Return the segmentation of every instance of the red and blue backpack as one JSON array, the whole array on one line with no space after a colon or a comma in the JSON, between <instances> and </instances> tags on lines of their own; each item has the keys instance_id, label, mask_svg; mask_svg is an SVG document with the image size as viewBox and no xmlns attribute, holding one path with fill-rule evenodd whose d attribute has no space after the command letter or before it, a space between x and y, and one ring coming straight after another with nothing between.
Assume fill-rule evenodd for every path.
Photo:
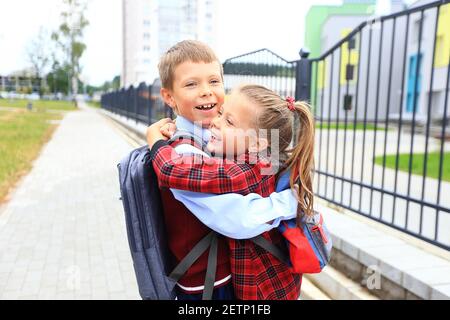
<instances>
[{"instance_id":1,"label":"red and blue backpack","mask_svg":"<svg viewBox=\"0 0 450 320\"><path fill-rule=\"evenodd\" d=\"M291 267L291 272L300 274L307 273L319 273L329 262L331 257L332 245L331 235L325 225L323 215L315 210L313 216L307 216L299 211L301 217L299 225L297 223L297 218L281 221L278 227L278 229L285 239L287 247L287 253L260 236L254 238L251 240L271 253ZM286 171L280 175L277 185L277 192L278 192L290 187L289 182L289 176L290 172Z\"/></svg>"},{"instance_id":2,"label":"red and blue backpack","mask_svg":"<svg viewBox=\"0 0 450 320\"><path fill-rule=\"evenodd\" d=\"M318 212L314 212L314 215L310 217L304 215L298 227L296 219L291 219L280 223L278 230L281 232L287 243L291 268L292 273L319 273L328 263L331 256L332 244L331 237L324 223L322 215Z\"/></svg>"}]
</instances>

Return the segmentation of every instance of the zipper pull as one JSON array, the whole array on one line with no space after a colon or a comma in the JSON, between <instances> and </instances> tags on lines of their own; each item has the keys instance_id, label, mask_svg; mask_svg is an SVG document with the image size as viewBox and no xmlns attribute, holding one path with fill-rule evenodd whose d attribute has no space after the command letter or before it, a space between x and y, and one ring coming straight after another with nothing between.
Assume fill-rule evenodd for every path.
<instances>
[{"instance_id":1,"label":"zipper pull","mask_svg":"<svg viewBox=\"0 0 450 320\"><path fill-rule=\"evenodd\" d=\"M318 230L320 234L322 238L322 239L326 245L328 242L328 240L323 230L322 225L320 222L319 224L313 227L312 230L312 231L317 232Z\"/></svg>"}]
</instances>

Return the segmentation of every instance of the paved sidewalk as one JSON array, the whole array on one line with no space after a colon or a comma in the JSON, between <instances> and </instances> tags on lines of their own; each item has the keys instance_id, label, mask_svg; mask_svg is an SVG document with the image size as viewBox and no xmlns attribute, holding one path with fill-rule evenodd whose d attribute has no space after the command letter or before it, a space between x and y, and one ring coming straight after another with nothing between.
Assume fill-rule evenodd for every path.
<instances>
[{"instance_id":1,"label":"paved sidewalk","mask_svg":"<svg viewBox=\"0 0 450 320\"><path fill-rule=\"evenodd\" d=\"M128 245L117 176L116 164L133 147L109 124L106 119L91 109L84 109L69 113L65 116L50 142L44 147L31 172L22 181L9 202L0 209L0 299L140 299L138 292Z\"/></svg>"}]
</instances>

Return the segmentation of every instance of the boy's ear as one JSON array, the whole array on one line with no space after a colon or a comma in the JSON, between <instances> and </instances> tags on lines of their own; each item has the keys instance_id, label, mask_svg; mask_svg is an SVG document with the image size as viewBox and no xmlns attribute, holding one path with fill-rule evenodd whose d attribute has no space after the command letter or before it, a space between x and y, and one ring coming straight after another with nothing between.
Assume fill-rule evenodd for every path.
<instances>
[{"instance_id":1,"label":"boy's ear","mask_svg":"<svg viewBox=\"0 0 450 320\"><path fill-rule=\"evenodd\" d=\"M169 90L165 88L161 88L160 90L160 94L165 104L169 105L172 109L176 110L176 104L173 98L172 94Z\"/></svg>"}]
</instances>

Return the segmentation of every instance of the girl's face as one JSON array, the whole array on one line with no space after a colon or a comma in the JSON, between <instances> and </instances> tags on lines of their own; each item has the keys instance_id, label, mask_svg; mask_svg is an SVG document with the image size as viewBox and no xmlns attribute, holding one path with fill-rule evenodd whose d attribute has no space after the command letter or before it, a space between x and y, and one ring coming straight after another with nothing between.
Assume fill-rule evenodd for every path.
<instances>
[{"instance_id":1,"label":"girl's face","mask_svg":"<svg viewBox=\"0 0 450 320\"><path fill-rule=\"evenodd\" d=\"M217 156L223 156L230 158L241 155L249 151L254 152L260 151L261 142L258 138L256 125L259 107L252 102L242 94L238 92L233 92L226 100L218 114L211 122L211 138L207 146L208 151Z\"/></svg>"}]
</instances>

